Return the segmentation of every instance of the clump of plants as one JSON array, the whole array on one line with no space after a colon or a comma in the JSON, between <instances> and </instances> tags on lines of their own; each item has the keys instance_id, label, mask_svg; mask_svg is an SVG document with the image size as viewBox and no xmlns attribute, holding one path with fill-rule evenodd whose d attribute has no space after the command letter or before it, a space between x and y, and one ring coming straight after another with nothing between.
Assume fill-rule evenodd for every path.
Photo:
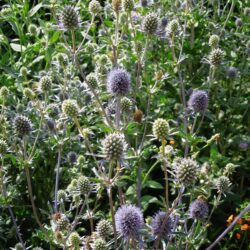
<instances>
[{"instance_id":1,"label":"clump of plants","mask_svg":"<svg viewBox=\"0 0 250 250\"><path fill-rule=\"evenodd\" d=\"M114 0L68 1L59 2L51 0L39 3L8 1L1 7L0 26L1 75L0 100L0 249L91 249L95 250L118 249L229 249L230 245L238 249L248 248L250 227L249 222L249 148L250 143L249 130L249 57L250 45L248 39L249 8L243 2L231 1L155 1Z\"/></svg>"}]
</instances>

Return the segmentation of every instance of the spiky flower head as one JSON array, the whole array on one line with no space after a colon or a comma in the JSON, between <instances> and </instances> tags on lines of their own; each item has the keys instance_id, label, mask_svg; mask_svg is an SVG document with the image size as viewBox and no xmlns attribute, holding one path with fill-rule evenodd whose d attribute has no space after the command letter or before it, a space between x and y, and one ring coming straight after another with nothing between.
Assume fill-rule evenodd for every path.
<instances>
[{"instance_id":1,"label":"spiky flower head","mask_svg":"<svg viewBox=\"0 0 250 250\"><path fill-rule=\"evenodd\" d=\"M75 248L79 247L80 241L80 237L78 233L76 232L72 232L69 236L69 242L71 245L72 246Z\"/></svg>"},{"instance_id":2,"label":"spiky flower head","mask_svg":"<svg viewBox=\"0 0 250 250\"><path fill-rule=\"evenodd\" d=\"M207 202L203 199L199 198L201 199L197 199L190 204L189 209L190 217L194 219L201 219L199 220L205 219L208 215L209 210Z\"/></svg>"},{"instance_id":3,"label":"spiky flower head","mask_svg":"<svg viewBox=\"0 0 250 250\"><path fill-rule=\"evenodd\" d=\"M143 7L147 7L148 5L148 0L141 0L141 6Z\"/></svg>"},{"instance_id":4,"label":"spiky flower head","mask_svg":"<svg viewBox=\"0 0 250 250\"><path fill-rule=\"evenodd\" d=\"M153 231L153 235L156 236L158 236L161 232L161 238L168 239L170 234L172 233L173 221L171 217L168 217L166 220L167 213L165 212L157 212L153 217L151 222L151 226ZM163 224L164 222L164 226Z\"/></svg>"},{"instance_id":5,"label":"spiky flower head","mask_svg":"<svg viewBox=\"0 0 250 250\"><path fill-rule=\"evenodd\" d=\"M55 238L58 242L63 243L64 238L62 232L60 231L56 231L55 230L54 235Z\"/></svg>"},{"instance_id":6,"label":"spiky flower head","mask_svg":"<svg viewBox=\"0 0 250 250\"><path fill-rule=\"evenodd\" d=\"M35 94L32 89L28 88L24 88L23 91L23 95L27 98L31 100L34 99L35 95Z\"/></svg>"},{"instance_id":7,"label":"spiky flower head","mask_svg":"<svg viewBox=\"0 0 250 250\"><path fill-rule=\"evenodd\" d=\"M225 167L223 171L223 175L228 176L232 175L235 171L235 169L239 166L232 163L228 163Z\"/></svg>"},{"instance_id":8,"label":"spiky flower head","mask_svg":"<svg viewBox=\"0 0 250 250\"><path fill-rule=\"evenodd\" d=\"M233 79L235 79L237 76L237 69L234 67L229 67L227 71L227 74L228 78Z\"/></svg>"},{"instance_id":9,"label":"spiky flower head","mask_svg":"<svg viewBox=\"0 0 250 250\"><path fill-rule=\"evenodd\" d=\"M46 92L50 90L51 88L52 82L50 77L48 76L43 76L40 80L39 85L40 83L40 87L43 92Z\"/></svg>"},{"instance_id":10,"label":"spiky flower head","mask_svg":"<svg viewBox=\"0 0 250 250\"><path fill-rule=\"evenodd\" d=\"M8 147L6 142L4 140L0 139L0 156L4 156L2 155L6 154L7 150L8 152Z\"/></svg>"},{"instance_id":11,"label":"spiky flower head","mask_svg":"<svg viewBox=\"0 0 250 250\"><path fill-rule=\"evenodd\" d=\"M249 16L250 14L250 7L246 7L245 9L244 7L244 15Z\"/></svg>"},{"instance_id":12,"label":"spiky flower head","mask_svg":"<svg viewBox=\"0 0 250 250\"><path fill-rule=\"evenodd\" d=\"M167 31L172 35L177 33L179 29L179 25L178 20L174 19L170 21L167 26Z\"/></svg>"},{"instance_id":13,"label":"spiky flower head","mask_svg":"<svg viewBox=\"0 0 250 250\"><path fill-rule=\"evenodd\" d=\"M29 33L33 36L37 36L39 34L39 30L37 26L34 24L30 24L28 27L28 29Z\"/></svg>"},{"instance_id":14,"label":"spiky flower head","mask_svg":"<svg viewBox=\"0 0 250 250\"><path fill-rule=\"evenodd\" d=\"M193 91L190 97L188 102L188 106L194 110L196 112L203 112L207 109L208 103L208 95L206 91L198 90L194 90L196 91Z\"/></svg>"},{"instance_id":15,"label":"spiky flower head","mask_svg":"<svg viewBox=\"0 0 250 250\"><path fill-rule=\"evenodd\" d=\"M96 0L92 0L89 4L88 8L90 13L90 14L95 15L99 13L102 9L102 7L100 3L98 3L100 2Z\"/></svg>"},{"instance_id":16,"label":"spiky flower head","mask_svg":"<svg viewBox=\"0 0 250 250\"><path fill-rule=\"evenodd\" d=\"M136 109L133 115L135 123L136 122L141 123L143 117L143 113L140 109Z\"/></svg>"},{"instance_id":17,"label":"spiky flower head","mask_svg":"<svg viewBox=\"0 0 250 250\"><path fill-rule=\"evenodd\" d=\"M77 11L74 7L70 6L65 6L60 16L60 21L62 25L62 28L68 30L72 30L78 28L80 24L80 20L79 15Z\"/></svg>"},{"instance_id":18,"label":"spiky flower head","mask_svg":"<svg viewBox=\"0 0 250 250\"><path fill-rule=\"evenodd\" d=\"M107 250L109 249L106 242L102 239L100 238L96 239L95 240L92 247L93 249L94 250Z\"/></svg>"},{"instance_id":19,"label":"spiky flower head","mask_svg":"<svg viewBox=\"0 0 250 250\"><path fill-rule=\"evenodd\" d=\"M211 35L209 39L209 46L213 49L217 48L220 40L219 36L214 34L215 35Z\"/></svg>"},{"instance_id":20,"label":"spiky flower head","mask_svg":"<svg viewBox=\"0 0 250 250\"><path fill-rule=\"evenodd\" d=\"M169 125L167 121L161 118L158 118L158 119L154 121L153 126L153 134L155 138L161 140L166 139L167 136L169 132Z\"/></svg>"},{"instance_id":21,"label":"spiky flower head","mask_svg":"<svg viewBox=\"0 0 250 250\"><path fill-rule=\"evenodd\" d=\"M115 221L117 230L123 237L128 238L137 238L139 234L139 232L143 225L143 215L140 209L133 205L122 205L117 211L115 215Z\"/></svg>"},{"instance_id":22,"label":"spiky flower head","mask_svg":"<svg viewBox=\"0 0 250 250\"><path fill-rule=\"evenodd\" d=\"M216 182L216 187L219 193L224 193L228 190L231 185L231 183L228 177L224 176L222 176L218 178Z\"/></svg>"},{"instance_id":23,"label":"spiky flower head","mask_svg":"<svg viewBox=\"0 0 250 250\"><path fill-rule=\"evenodd\" d=\"M16 244L14 249L17 250L24 250L24 249L21 243L18 243Z\"/></svg>"},{"instance_id":24,"label":"spiky flower head","mask_svg":"<svg viewBox=\"0 0 250 250\"><path fill-rule=\"evenodd\" d=\"M9 89L5 86L4 86L0 88L0 97L4 99L8 96L9 92Z\"/></svg>"},{"instance_id":25,"label":"spiky flower head","mask_svg":"<svg viewBox=\"0 0 250 250\"><path fill-rule=\"evenodd\" d=\"M27 68L23 66L24 67L21 67L20 71L20 75L24 77L26 77L28 73L28 72Z\"/></svg>"},{"instance_id":26,"label":"spiky flower head","mask_svg":"<svg viewBox=\"0 0 250 250\"><path fill-rule=\"evenodd\" d=\"M123 97L121 100L121 108L124 113L129 113L132 109L132 105L133 105L132 101L128 98L127 97Z\"/></svg>"},{"instance_id":27,"label":"spiky flower head","mask_svg":"<svg viewBox=\"0 0 250 250\"><path fill-rule=\"evenodd\" d=\"M96 88L98 83L97 82L96 74L95 73L91 73L87 75L86 80L87 82L92 88Z\"/></svg>"},{"instance_id":28,"label":"spiky flower head","mask_svg":"<svg viewBox=\"0 0 250 250\"><path fill-rule=\"evenodd\" d=\"M216 66L220 65L224 57L224 51L218 48L217 48L213 50L212 50L209 56L209 60L211 64L211 65Z\"/></svg>"},{"instance_id":29,"label":"spiky flower head","mask_svg":"<svg viewBox=\"0 0 250 250\"><path fill-rule=\"evenodd\" d=\"M198 170L199 166L197 162L194 160L190 158L183 158L181 159L176 159L173 164L174 166L176 177L176 179L178 182L186 187L194 185L195 181L196 182L198 174Z\"/></svg>"},{"instance_id":30,"label":"spiky flower head","mask_svg":"<svg viewBox=\"0 0 250 250\"><path fill-rule=\"evenodd\" d=\"M25 116L21 115L17 115L14 120L14 126L16 133L20 136L24 136L29 134L32 130L32 125L30 119Z\"/></svg>"},{"instance_id":31,"label":"spiky flower head","mask_svg":"<svg viewBox=\"0 0 250 250\"><path fill-rule=\"evenodd\" d=\"M124 11L129 12L131 12L134 8L134 0L123 0L122 3L122 4Z\"/></svg>"},{"instance_id":32,"label":"spiky flower head","mask_svg":"<svg viewBox=\"0 0 250 250\"><path fill-rule=\"evenodd\" d=\"M69 221L65 214L58 214L58 217L55 218L56 226L56 230L60 231L64 231L68 230L69 225Z\"/></svg>"},{"instance_id":33,"label":"spiky flower head","mask_svg":"<svg viewBox=\"0 0 250 250\"><path fill-rule=\"evenodd\" d=\"M62 111L69 117L73 118L77 117L79 110L78 112L78 107L76 101L74 100L67 99L69 100L64 100L62 106Z\"/></svg>"},{"instance_id":34,"label":"spiky flower head","mask_svg":"<svg viewBox=\"0 0 250 250\"><path fill-rule=\"evenodd\" d=\"M107 220L104 219L99 221L96 227L96 231L99 237L100 235L100 237L105 239L108 238L112 233L112 227L111 223Z\"/></svg>"},{"instance_id":35,"label":"spiky flower head","mask_svg":"<svg viewBox=\"0 0 250 250\"><path fill-rule=\"evenodd\" d=\"M237 18L235 21L235 25L238 27L241 27L243 24L243 22L241 18Z\"/></svg>"},{"instance_id":36,"label":"spiky flower head","mask_svg":"<svg viewBox=\"0 0 250 250\"><path fill-rule=\"evenodd\" d=\"M67 195L65 191L63 190L58 190L57 197L57 198L59 202L64 202L66 199Z\"/></svg>"},{"instance_id":37,"label":"spiky flower head","mask_svg":"<svg viewBox=\"0 0 250 250\"><path fill-rule=\"evenodd\" d=\"M114 132L116 133L112 133L106 136L102 143L102 149L105 156L108 160L120 160L123 156L124 152L126 148L126 143L122 134L118 133Z\"/></svg>"},{"instance_id":38,"label":"spiky flower head","mask_svg":"<svg viewBox=\"0 0 250 250\"><path fill-rule=\"evenodd\" d=\"M115 69L114 69L109 72L107 78L107 89L109 93L117 95L125 95L129 92L131 81L130 75L126 70L119 68Z\"/></svg>"},{"instance_id":39,"label":"spiky flower head","mask_svg":"<svg viewBox=\"0 0 250 250\"><path fill-rule=\"evenodd\" d=\"M77 181L77 186L80 192L85 195L89 193L91 190L92 189L91 184L88 178L84 176L80 176Z\"/></svg>"},{"instance_id":40,"label":"spiky flower head","mask_svg":"<svg viewBox=\"0 0 250 250\"><path fill-rule=\"evenodd\" d=\"M150 13L148 14L144 17L142 25L142 29L145 33L150 34L154 34L157 30L159 22L159 18L158 18L157 14L153 13Z\"/></svg>"},{"instance_id":41,"label":"spiky flower head","mask_svg":"<svg viewBox=\"0 0 250 250\"><path fill-rule=\"evenodd\" d=\"M77 154L73 151L69 152L67 155L67 159L70 164L75 164L77 160Z\"/></svg>"}]
</instances>

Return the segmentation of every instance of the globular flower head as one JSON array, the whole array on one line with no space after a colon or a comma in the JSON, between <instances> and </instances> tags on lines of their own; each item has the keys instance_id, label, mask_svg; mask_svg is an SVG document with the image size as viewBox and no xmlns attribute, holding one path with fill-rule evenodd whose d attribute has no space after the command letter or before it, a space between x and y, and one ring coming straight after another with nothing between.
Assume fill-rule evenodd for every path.
<instances>
[{"instance_id":1,"label":"globular flower head","mask_svg":"<svg viewBox=\"0 0 250 250\"><path fill-rule=\"evenodd\" d=\"M235 21L236 28L237 27L241 27L243 24L243 22L241 18L237 18Z\"/></svg>"},{"instance_id":2,"label":"globular flower head","mask_svg":"<svg viewBox=\"0 0 250 250\"><path fill-rule=\"evenodd\" d=\"M129 12L131 12L134 8L134 0L123 0L122 3L122 4L124 11Z\"/></svg>"},{"instance_id":3,"label":"globular flower head","mask_svg":"<svg viewBox=\"0 0 250 250\"><path fill-rule=\"evenodd\" d=\"M77 185L78 189L81 193L81 194L85 194L84 195L88 194L91 190L92 189L91 184L88 178L84 176L80 176L77 181Z\"/></svg>"},{"instance_id":4,"label":"globular flower head","mask_svg":"<svg viewBox=\"0 0 250 250\"><path fill-rule=\"evenodd\" d=\"M209 39L209 46L213 49L218 47L219 41L220 40L219 36L214 34L215 35L211 35Z\"/></svg>"},{"instance_id":5,"label":"globular flower head","mask_svg":"<svg viewBox=\"0 0 250 250\"><path fill-rule=\"evenodd\" d=\"M168 23L167 28L168 34L169 32L172 36L172 34L176 34L177 33L179 29L179 25L178 20L174 19L172 20Z\"/></svg>"},{"instance_id":6,"label":"globular flower head","mask_svg":"<svg viewBox=\"0 0 250 250\"><path fill-rule=\"evenodd\" d=\"M105 221L104 219L99 221L96 227L96 231L98 235L99 236L104 239L108 238L112 233L112 226L110 222L106 220Z\"/></svg>"},{"instance_id":7,"label":"globular flower head","mask_svg":"<svg viewBox=\"0 0 250 250\"><path fill-rule=\"evenodd\" d=\"M8 95L9 93L9 89L5 86L4 86L0 88L0 97L5 99Z\"/></svg>"},{"instance_id":8,"label":"globular flower head","mask_svg":"<svg viewBox=\"0 0 250 250\"><path fill-rule=\"evenodd\" d=\"M110 71L107 78L107 89L109 93L117 95L125 95L129 92L131 81L130 75L126 70L119 68L118 68Z\"/></svg>"},{"instance_id":9,"label":"globular flower head","mask_svg":"<svg viewBox=\"0 0 250 250\"><path fill-rule=\"evenodd\" d=\"M18 243L16 244L14 249L17 250L24 250L23 245L20 243Z\"/></svg>"},{"instance_id":10,"label":"globular flower head","mask_svg":"<svg viewBox=\"0 0 250 250\"><path fill-rule=\"evenodd\" d=\"M73 151L72 151L68 153L67 156L68 162L71 164L75 164L77 161L77 154Z\"/></svg>"},{"instance_id":11,"label":"globular flower head","mask_svg":"<svg viewBox=\"0 0 250 250\"><path fill-rule=\"evenodd\" d=\"M66 199L67 195L65 191L63 190L58 190L57 197L59 202L62 202L60 201L64 202Z\"/></svg>"},{"instance_id":12,"label":"globular flower head","mask_svg":"<svg viewBox=\"0 0 250 250\"><path fill-rule=\"evenodd\" d=\"M76 101L68 99L69 100L64 100L62 105L62 109L65 114L70 117L73 118L77 117L79 110L78 112L78 107Z\"/></svg>"},{"instance_id":13,"label":"globular flower head","mask_svg":"<svg viewBox=\"0 0 250 250\"><path fill-rule=\"evenodd\" d=\"M50 90L52 83L51 78L48 76L43 76L40 80L39 85L40 83L40 87L43 92L46 92Z\"/></svg>"},{"instance_id":14,"label":"globular flower head","mask_svg":"<svg viewBox=\"0 0 250 250\"><path fill-rule=\"evenodd\" d=\"M93 250L107 250L109 249L107 243L101 238L97 238L99 239L95 239L95 240L92 247Z\"/></svg>"},{"instance_id":15,"label":"globular flower head","mask_svg":"<svg viewBox=\"0 0 250 250\"><path fill-rule=\"evenodd\" d=\"M190 217L194 219L205 219L208 215L209 210L207 202L203 199L199 198L201 199L197 199L191 203L189 209Z\"/></svg>"},{"instance_id":16,"label":"globular flower head","mask_svg":"<svg viewBox=\"0 0 250 250\"><path fill-rule=\"evenodd\" d=\"M167 17L163 17L161 20L161 27L164 28L167 26L168 22L168 18Z\"/></svg>"},{"instance_id":17,"label":"globular flower head","mask_svg":"<svg viewBox=\"0 0 250 250\"><path fill-rule=\"evenodd\" d=\"M34 99L35 95L35 94L32 89L28 88L24 88L23 91L23 95L27 98L31 100Z\"/></svg>"},{"instance_id":18,"label":"globular flower head","mask_svg":"<svg viewBox=\"0 0 250 250\"><path fill-rule=\"evenodd\" d=\"M108 135L107 135L103 141L102 145L102 149L104 154L107 159L112 160L119 160L122 158L127 145L122 134L116 133L112 133Z\"/></svg>"},{"instance_id":19,"label":"globular flower head","mask_svg":"<svg viewBox=\"0 0 250 250\"><path fill-rule=\"evenodd\" d=\"M75 247L79 247L80 241L80 237L78 233L76 232L72 232L69 236L69 242L71 245L71 246Z\"/></svg>"},{"instance_id":20,"label":"globular flower head","mask_svg":"<svg viewBox=\"0 0 250 250\"><path fill-rule=\"evenodd\" d=\"M89 85L93 88L96 88L97 86L97 78L95 73L89 73L91 74L87 75L86 80Z\"/></svg>"},{"instance_id":21,"label":"globular flower head","mask_svg":"<svg viewBox=\"0 0 250 250\"><path fill-rule=\"evenodd\" d=\"M235 79L237 76L237 69L234 67L229 67L227 71L227 74L228 78L233 79Z\"/></svg>"},{"instance_id":22,"label":"globular flower head","mask_svg":"<svg viewBox=\"0 0 250 250\"><path fill-rule=\"evenodd\" d=\"M190 158L184 158L180 159L177 159L175 160L173 165L175 170L176 178L178 182L186 187L194 185L195 181L197 180L198 172L199 165L198 164L196 161Z\"/></svg>"},{"instance_id":23,"label":"globular flower head","mask_svg":"<svg viewBox=\"0 0 250 250\"><path fill-rule=\"evenodd\" d=\"M102 9L102 7L100 3L98 3L100 2L96 0L92 0L89 4L89 6L88 6L90 14L95 15L99 13Z\"/></svg>"},{"instance_id":24,"label":"globular flower head","mask_svg":"<svg viewBox=\"0 0 250 250\"><path fill-rule=\"evenodd\" d=\"M4 140L0 139L0 156L4 156L2 155L6 154L7 150L8 152L8 147L6 142Z\"/></svg>"},{"instance_id":25,"label":"globular flower head","mask_svg":"<svg viewBox=\"0 0 250 250\"><path fill-rule=\"evenodd\" d=\"M121 5L121 0L112 0L112 6L113 10L117 13L120 11Z\"/></svg>"},{"instance_id":26,"label":"globular flower head","mask_svg":"<svg viewBox=\"0 0 250 250\"><path fill-rule=\"evenodd\" d=\"M17 115L14 120L14 126L16 133L20 136L24 136L29 134L32 130L32 125L30 119L25 116L21 115Z\"/></svg>"},{"instance_id":27,"label":"globular flower head","mask_svg":"<svg viewBox=\"0 0 250 250\"><path fill-rule=\"evenodd\" d=\"M141 6L143 7L147 7L148 5L148 0L141 0Z\"/></svg>"},{"instance_id":28,"label":"globular flower head","mask_svg":"<svg viewBox=\"0 0 250 250\"><path fill-rule=\"evenodd\" d=\"M47 118L46 121L47 128L48 128L50 132L55 133L57 128L56 129L56 124L55 120L51 118Z\"/></svg>"},{"instance_id":29,"label":"globular flower head","mask_svg":"<svg viewBox=\"0 0 250 250\"><path fill-rule=\"evenodd\" d=\"M150 34L154 34L157 30L159 24L159 20L158 16L154 13L150 13L148 14L144 17L142 25L142 29L145 33Z\"/></svg>"},{"instance_id":30,"label":"globular flower head","mask_svg":"<svg viewBox=\"0 0 250 250\"><path fill-rule=\"evenodd\" d=\"M231 183L228 177L224 176L222 176L218 178L216 182L216 187L219 193L224 193L228 190L231 185Z\"/></svg>"},{"instance_id":31,"label":"globular flower head","mask_svg":"<svg viewBox=\"0 0 250 250\"><path fill-rule=\"evenodd\" d=\"M158 119L154 121L153 126L153 134L155 138L161 140L166 139L167 136L169 132L169 125L167 121L161 118L158 118Z\"/></svg>"},{"instance_id":32,"label":"globular flower head","mask_svg":"<svg viewBox=\"0 0 250 250\"><path fill-rule=\"evenodd\" d=\"M220 65L223 59L224 55L224 51L218 48L217 48L213 50L212 50L209 56L209 60L211 64L211 65L216 66Z\"/></svg>"},{"instance_id":33,"label":"globular flower head","mask_svg":"<svg viewBox=\"0 0 250 250\"><path fill-rule=\"evenodd\" d=\"M123 237L128 238L132 237L133 238L137 238L139 234L139 232L143 225L143 215L139 208L133 205L122 205L117 211L115 215L115 221L117 230Z\"/></svg>"},{"instance_id":34,"label":"globular flower head","mask_svg":"<svg viewBox=\"0 0 250 250\"><path fill-rule=\"evenodd\" d=\"M208 103L208 95L206 91L198 90L194 90L196 91L193 91L190 97L188 102L188 106L192 108L195 112L203 112L207 109Z\"/></svg>"},{"instance_id":35,"label":"globular flower head","mask_svg":"<svg viewBox=\"0 0 250 250\"><path fill-rule=\"evenodd\" d=\"M124 113L129 113L132 109L132 104L133 104L131 100L129 98L125 97L124 96L121 100L121 108Z\"/></svg>"},{"instance_id":36,"label":"globular flower head","mask_svg":"<svg viewBox=\"0 0 250 250\"><path fill-rule=\"evenodd\" d=\"M153 217L151 222L151 226L153 231L153 235L156 236L158 236L161 232L161 238L168 239L170 234L172 233L173 221L171 217L168 217L166 220L167 213L165 212L157 212ZM164 226L163 224L164 222Z\"/></svg>"},{"instance_id":37,"label":"globular flower head","mask_svg":"<svg viewBox=\"0 0 250 250\"><path fill-rule=\"evenodd\" d=\"M249 16L250 14L250 7L246 7L245 9L244 7L244 15Z\"/></svg>"},{"instance_id":38,"label":"globular flower head","mask_svg":"<svg viewBox=\"0 0 250 250\"><path fill-rule=\"evenodd\" d=\"M64 231L68 230L69 224L69 219L65 216L67 215L58 213L57 215L56 213L55 220L56 226L56 230L60 231Z\"/></svg>"},{"instance_id":39,"label":"globular flower head","mask_svg":"<svg viewBox=\"0 0 250 250\"><path fill-rule=\"evenodd\" d=\"M39 34L39 30L37 26L34 24L30 24L28 27L28 29L29 33L33 36L37 36Z\"/></svg>"},{"instance_id":40,"label":"globular flower head","mask_svg":"<svg viewBox=\"0 0 250 250\"><path fill-rule=\"evenodd\" d=\"M65 6L60 16L60 23L62 24L62 28L68 30L72 30L78 28L80 24L80 20L79 15L77 11L74 7L70 6Z\"/></svg>"}]
</instances>

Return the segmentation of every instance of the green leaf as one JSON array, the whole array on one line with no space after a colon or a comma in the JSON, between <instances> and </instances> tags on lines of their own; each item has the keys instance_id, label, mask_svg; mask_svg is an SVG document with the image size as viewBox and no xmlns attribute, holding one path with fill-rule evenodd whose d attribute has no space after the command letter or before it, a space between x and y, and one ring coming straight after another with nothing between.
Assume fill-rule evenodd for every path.
<instances>
[{"instance_id":1,"label":"green leaf","mask_svg":"<svg viewBox=\"0 0 250 250\"><path fill-rule=\"evenodd\" d=\"M29 16L32 17L43 5L43 3L40 3L37 5L29 11Z\"/></svg>"},{"instance_id":2,"label":"green leaf","mask_svg":"<svg viewBox=\"0 0 250 250\"><path fill-rule=\"evenodd\" d=\"M146 195L141 198L141 203L144 210L146 210L149 205L150 204L154 203L158 203L158 199L157 198L150 195Z\"/></svg>"},{"instance_id":3,"label":"green leaf","mask_svg":"<svg viewBox=\"0 0 250 250\"><path fill-rule=\"evenodd\" d=\"M159 183L155 181L151 180L149 180L142 186L145 187L156 189L163 189L163 186Z\"/></svg>"}]
</instances>

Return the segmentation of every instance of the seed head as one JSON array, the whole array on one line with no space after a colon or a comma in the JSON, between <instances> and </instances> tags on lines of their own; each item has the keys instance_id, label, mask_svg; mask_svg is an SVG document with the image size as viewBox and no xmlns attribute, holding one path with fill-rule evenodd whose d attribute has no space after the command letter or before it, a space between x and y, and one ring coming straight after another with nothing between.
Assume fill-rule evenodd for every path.
<instances>
[{"instance_id":1,"label":"seed head","mask_svg":"<svg viewBox=\"0 0 250 250\"><path fill-rule=\"evenodd\" d=\"M80 243L80 237L78 233L76 232L72 232L69 237L69 242L71 245L72 246L75 248L78 248Z\"/></svg>"},{"instance_id":2,"label":"seed head","mask_svg":"<svg viewBox=\"0 0 250 250\"><path fill-rule=\"evenodd\" d=\"M158 16L154 13L150 13L148 14L144 17L144 19L142 25L142 29L145 33L150 34L154 34L157 30L159 22L159 20Z\"/></svg>"},{"instance_id":3,"label":"seed head","mask_svg":"<svg viewBox=\"0 0 250 250\"><path fill-rule=\"evenodd\" d=\"M168 217L166 221L165 222L164 227L163 224L163 223L167 215L167 213L165 212L157 212L152 219L151 226L153 231L153 235L156 236L158 236L161 232L161 237L165 239L168 239L170 234L172 233L173 221L171 217ZM163 228L161 227L163 226Z\"/></svg>"},{"instance_id":4,"label":"seed head","mask_svg":"<svg viewBox=\"0 0 250 250\"><path fill-rule=\"evenodd\" d=\"M95 240L92 247L93 247L93 250L107 250L109 249L106 242L102 239L100 238L96 239Z\"/></svg>"},{"instance_id":5,"label":"seed head","mask_svg":"<svg viewBox=\"0 0 250 250\"><path fill-rule=\"evenodd\" d=\"M206 201L202 199L197 199L191 203L189 209L190 217L194 219L205 219L208 215L209 210L208 205Z\"/></svg>"},{"instance_id":6,"label":"seed head","mask_svg":"<svg viewBox=\"0 0 250 250\"><path fill-rule=\"evenodd\" d=\"M104 220L99 221L96 227L96 231L98 235L99 236L104 239L108 238L112 233L112 227L110 222L106 220L102 219Z\"/></svg>"},{"instance_id":7,"label":"seed head","mask_svg":"<svg viewBox=\"0 0 250 250\"><path fill-rule=\"evenodd\" d=\"M116 95L126 95L129 91L131 82L130 75L126 70L118 68L119 69L114 69L109 72L107 79L107 89L109 93Z\"/></svg>"},{"instance_id":8,"label":"seed head","mask_svg":"<svg viewBox=\"0 0 250 250\"><path fill-rule=\"evenodd\" d=\"M165 139L166 139L167 136L169 132L169 125L167 121L161 118L158 118L158 119L154 121L153 126L153 134L155 138L160 140Z\"/></svg>"},{"instance_id":9,"label":"seed head","mask_svg":"<svg viewBox=\"0 0 250 250\"><path fill-rule=\"evenodd\" d=\"M121 0L112 0L112 5L114 12L119 13L121 6Z\"/></svg>"},{"instance_id":10,"label":"seed head","mask_svg":"<svg viewBox=\"0 0 250 250\"><path fill-rule=\"evenodd\" d=\"M108 135L107 135L103 141L102 145L102 149L105 156L108 160L120 160L123 156L124 152L126 148L126 143L124 139L124 136L118 133L113 133Z\"/></svg>"},{"instance_id":11,"label":"seed head","mask_svg":"<svg viewBox=\"0 0 250 250\"><path fill-rule=\"evenodd\" d=\"M8 150L8 148L7 144L4 140L0 139L0 156L1 156L5 155Z\"/></svg>"},{"instance_id":12,"label":"seed head","mask_svg":"<svg viewBox=\"0 0 250 250\"><path fill-rule=\"evenodd\" d=\"M139 109L135 110L135 111L133 115L134 117L134 121L140 123L141 123L143 116L143 112Z\"/></svg>"},{"instance_id":13,"label":"seed head","mask_svg":"<svg viewBox=\"0 0 250 250\"><path fill-rule=\"evenodd\" d=\"M186 187L192 186L196 182L198 174L198 170L199 166L197 162L194 160L190 158L185 158L181 159L177 159L175 160L173 165L175 170L176 178L178 182Z\"/></svg>"},{"instance_id":14,"label":"seed head","mask_svg":"<svg viewBox=\"0 0 250 250\"><path fill-rule=\"evenodd\" d=\"M80 20L79 15L75 8L71 6L66 6L63 10L60 17L60 21L62 25L62 28L68 30L68 31L73 30L79 27L80 25Z\"/></svg>"},{"instance_id":15,"label":"seed head","mask_svg":"<svg viewBox=\"0 0 250 250\"><path fill-rule=\"evenodd\" d=\"M96 0L92 0L89 4L89 11L91 15L95 15L99 13L100 11L101 13L102 8L101 4Z\"/></svg>"},{"instance_id":16,"label":"seed head","mask_svg":"<svg viewBox=\"0 0 250 250\"><path fill-rule=\"evenodd\" d=\"M213 50L212 50L209 56L209 60L211 64L211 65L216 66L220 65L224 57L224 51L218 48L217 48Z\"/></svg>"},{"instance_id":17,"label":"seed head","mask_svg":"<svg viewBox=\"0 0 250 250\"><path fill-rule=\"evenodd\" d=\"M77 185L78 189L81 193L81 194L85 194L84 195L89 193L90 192L92 188L91 189L91 184L87 177L83 176L80 176L77 181Z\"/></svg>"},{"instance_id":18,"label":"seed head","mask_svg":"<svg viewBox=\"0 0 250 250\"><path fill-rule=\"evenodd\" d=\"M43 76L40 80L40 87L43 92L46 92L50 90L52 85L52 83L51 78L47 76Z\"/></svg>"},{"instance_id":19,"label":"seed head","mask_svg":"<svg viewBox=\"0 0 250 250\"><path fill-rule=\"evenodd\" d=\"M194 110L196 112L203 112L207 109L208 103L208 96L206 91L198 90L194 90L196 91L193 91L190 97L188 102L188 106Z\"/></svg>"},{"instance_id":20,"label":"seed head","mask_svg":"<svg viewBox=\"0 0 250 250\"><path fill-rule=\"evenodd\" d=\"M91 87L95 89L96 88L98 83L97 82L96 74L94 73L89 73L91 74L87 75L86 80L87 82Z\"/></svg>"},{"instance_id":21,"label":"seed head","mask_svg":"<svg viewBox=\"0 0 250 250\"><path fill-rule=\"evenodd\" d=\"M231 185L231 183L228 177L224 176L222 176L218 178L216 182L216 186L219 193L224 193L228 190Z\"/></svg>"},{"instance_id":22,"label":"seed head","mask_svg":"<svg viewBox=\"0 0 250 250\"><path fill-rule=\"evenodd\" d=\"M129 12L131 12L134 8L134 0L123 0L122 3L122 4L124 11Z\"/></svg>"},{"instance_id":23,"label":"seed head","mask_svg":"<svg viewBox=\"0 0 250 250\"><path fill-rule=\"evenodd\" d=\"M220 40L218 35L211 35L209 39L209 46L213 49L217 48L219 43L219 39Z\"/></svg>"},{"instance_id":24,"label":"seed head","mask_svg":"<svg viewBox=\"0 0 250 250\"><path fill-rule=\"evenodd\" d=\"M133 205L122 205L117 211L115 215L115 221L117 230L123 237L127 238L131 237L132 238L137 238L139 234L139 232L143 225L143 217L142 213L139 208Z\"/></svg>"},{"instance_id":25,"label":"seed head","mask_svg":"<svg viewBox=\"0 0 250 250\"><path fill-rule=\"evenodd\" d=\"M16 133L20 136L24 136L29 134L32 130L32 125L30 120L26 117L22 115L17 115L14 120L14 126Z\"/></svg>"},{"instance_id":26,"label":"seed head","mask_svg":"<svg viewBox=\"0 0 250 250\"><path fill-rule=\"evenodd\" d=\"M76 101L68 99L69 100L64 100L62 105L62 109L65 114L69 117L73 118L77 117L79 110L78 112L78 107Z\"/></svg>"},{"instance_id":27,"label":"seed head","mask_svg":"<svg viewBox=\"0 0 250 250\"><path fill-rule=\"evenodd\" d=\"M58 214L59 216L55 219L56 225L56 230L61 231L67 231L69 226L69 221L65 214Z\"/></svg>"}]
</instances>

